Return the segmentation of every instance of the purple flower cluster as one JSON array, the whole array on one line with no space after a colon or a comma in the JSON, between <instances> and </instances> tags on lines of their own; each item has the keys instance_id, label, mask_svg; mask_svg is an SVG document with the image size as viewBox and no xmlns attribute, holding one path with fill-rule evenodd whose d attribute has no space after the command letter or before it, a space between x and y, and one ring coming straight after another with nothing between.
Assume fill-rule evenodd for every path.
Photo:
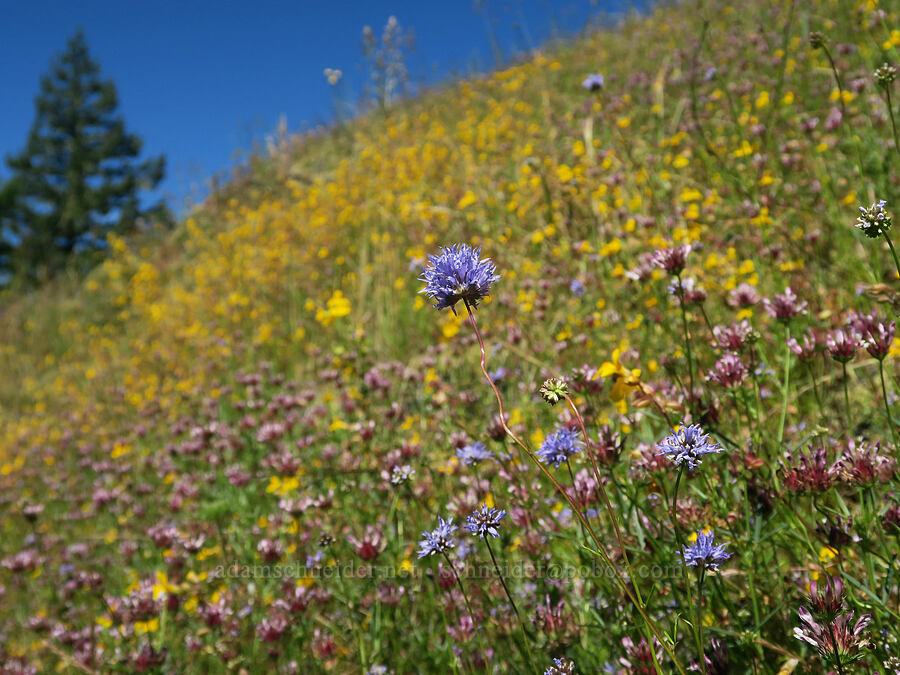
<instances>
[{"instance_id":1,"label":"purple flower cluster","mask_svg":"<svg viewBox=\"0 0 900 675\"><path fill-rule=\"evenodd\" d=\"M421 558L435 554L442 554L455 547L456 541L452 536L457 527L453 523L452 517L445 521L442 517L438 517L439 521L439 526L430 532L423 532L421 536L425 537L419 542L420 548L417 558Z\"/></svg>"},{"instance_id":2,"label":"purple flower cluster","mask_svg":"<svg viewBox=\"0 0 900 675\"><path fill-rule=\"evenodd\" d=\"M723 449L719 444L712 441L699 425L683 426L662 441L658 446L660 452L656 455L667 455L678 465L685 463L692 472L702 461L698 458L704 455L721 452Z\"/></svg>"},{"instance_id":3,"label":"purple flower cluster","mask_svg":"<svg viewBox=\"0 0 900 675\"><path fill-rule=\"evenodd\" d=\"M493 459L493 453L481 442L476 441L456 450L457 457L464 465L476 465L482 461Z\"/></svg>"},{"instance_id":4,"label":"purple flower cluster","mask_svg":"<svg viewBox=\"0 0 900 675\"><path fill-rule=\"evenodd\" d=\"M763 304L765 309L770 316L780 321L785 322L806 311L808 303L802 300L794 293L790 287L786 287L784 294L775 294L771 299L767 298L763 298Z\"/></svg>"},{"instance_id":5,"label":"purple flower cluster","mask_svg":"<svg viewBox=\"0 0 900 675\"><path fill-rule=\"evenodd\" d=\"M747 375L747 369L740 357L732 353L727 353L717 361L713 369L709 371L707 376L708 380L715 382L720 385L727 388L737 387L743 382Z\"/></svg>"},{"instance_id":6,"label":"purple flower cluster","mask_svg":"<svg viewBox=\"0 0 900 675\"><path fill-rule=\"evenodd\" d=\"M828 352L832 359L840 363L846 363L852 360L855 356L860 345L860 337L852 327L846 328L839 328L829 332L826 338L826 347Z\"/></svg>"},{"instance_id":7,"label":"purple flower cluster","mask_svg":"<svg viewBox=\"0 0 900 675\"><path fill-rule=\"evenodd\" d=\"M596 91L603 88L605 83L604 75L595 73L587 76L582 82L582 87L590 91Z\"/></svg>"},{"instance_id":8,"label":"purple flower cluster","mask_svg":"<svg viewBox=\"0 0 900 675\"><path fill-rule=\"evenodd\" d=\"M725 550L727 543L715 544L713 532L697 531L695 543L683 547L682 557L686 566L696 566L716 570L720 564L731 557Z\"/></svg>"},{"instance_id":9,"label":"purple flower cluster","mask_svg":"<svg viewBox=\"0 0 900 675\"><path fill-rule=\"evenodd\" d=\"M658 250L653 254L652 261L658 267L673 275L680 275L686 265L687 257L693 248L690 244L680 245Z\"/></svg>"},{"instance_id":10,"label":"purple flower cluster","mask_svg":"<svg viewBox=\"0 0 900 675\"><path fill-rule=\"evenodd\" d=\"M448 247L442 247L440 255L428 255L429 262L419 279L427 285L419 292L430 296L436 301L435 308L439 310L448 307L456 314L455 304L460 301L473 308L477 308L478 302L489 294L491 285L500 278L492 261L488 258L480 259L481 249L475 249L465 244L458 244Z\"/></svg>"},{"instance_id":11,"label":"purple flower cluster","mask_svg":"<svg viewBox=\"0 0 900 675\"><path fill-rule=\"evenodd\" d=\"M471 514L467 516L467 524L464 526L466 530L479 537L483 538L488 534L495 538L499 537L499 523L508 513L504 510L500 510L484 505L474 510Z\"/></svg>"},{"instance_id":12,"label":"purple flower cluster","mask_svg":"<svg viewBox=\"0 0 900 675\"><path fill-rule=\"evenodd\" d=\"M583 443L578 437L578 433L572 430L566 428L562 428L550 434L544 439L536 453L535 453L541 461L547 464L552 464L555 468L559 467L561 463L565 462L570 456L580 451Z\"/></svg>"}]
</instances>

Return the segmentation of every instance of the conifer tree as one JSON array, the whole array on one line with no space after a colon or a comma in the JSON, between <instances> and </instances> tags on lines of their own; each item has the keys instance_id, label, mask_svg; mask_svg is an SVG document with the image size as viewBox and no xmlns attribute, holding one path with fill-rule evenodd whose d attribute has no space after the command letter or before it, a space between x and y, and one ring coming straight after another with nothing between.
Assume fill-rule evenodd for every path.
<instances>
[{"instance_id":1,"label":"conifer tree","mask_svg":"<svg viewBox=\"0 0 900 675\"><path fill-rule=\"evenodd\" d=\"M23 152L6 159L13 176L4 188L5 197L0 202L0 220L14 248L7 257L7 266L23 279L37 281L58 271L76 256L80 263L91 264L105 246L105 236L110 232L122 233L134 229L142 219L169 222L169 213L162 202L148 208L141 208L140 190L155 188L164 176L164 157L138 161L142 143L139 137L127 132L121 116L117 114L118 98L113 81L102 79L99 66L91 57L83 34L80 30L69 41L65 52L55 60L49 73L41 79L40 92L36 99L36 115Z\"/></svg>"}]
</instances>

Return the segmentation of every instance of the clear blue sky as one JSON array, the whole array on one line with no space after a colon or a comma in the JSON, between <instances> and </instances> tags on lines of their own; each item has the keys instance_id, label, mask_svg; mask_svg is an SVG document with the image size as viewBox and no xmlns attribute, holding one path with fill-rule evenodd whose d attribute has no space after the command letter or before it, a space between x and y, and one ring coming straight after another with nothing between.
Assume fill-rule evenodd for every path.
<instances>
[{"instance_id":1,"label":"clear blue sky","mask_svg":"<svg viewBox=\"0 0 900 675\"><path fill-rule=\"evenodd\" d=\"M434 84L452 75L493 68L491 33L507 59L554 36L574 33L598 15L647 4L642 0L258 0L238 2L203 0L34 0L5 3L0 28L0 81L4 90L0 107L0 160L22 149L34 115L34 101L40 78L77 28L83 28L92 54L105 76L116 83L126 127L144 139L144 155L166 154L169 164L162 192L178 210L186 197L200 197L210 176L233 165L237 153L245 152L274 129L283 113L291 130L305 130L332 119L334 90L323 75L325 67L343 70L342 92L354 101L366 77L360 45L363 25L371 25L377 37L391 14L416 34L416 48L408 63L413 82ZM0 177L9 176L3 162Z\"/></svg>"}]
</instances>

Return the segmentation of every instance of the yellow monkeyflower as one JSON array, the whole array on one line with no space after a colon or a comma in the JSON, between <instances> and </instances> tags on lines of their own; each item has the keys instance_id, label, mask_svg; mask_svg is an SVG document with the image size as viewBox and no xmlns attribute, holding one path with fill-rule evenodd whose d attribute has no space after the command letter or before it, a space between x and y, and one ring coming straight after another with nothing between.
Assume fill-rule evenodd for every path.
<instances>
[{"instance_id":1,"label":"yellow monkeyflower","mask_svg":"<svg viewBox=\"0 0 900 675\"><path fill-rule=\"evenodd\" d=\"M641 369L626 369L620 360L623 351L627 348L627 344L623 341L619 348L614 350L610 361L604 362L595 374L594 379L599 377L612 378L613 384L609 394L610 400L615 403L618 411L623 414L627 411L626 397L639 386Z\"/></svg>"}]
</instances>

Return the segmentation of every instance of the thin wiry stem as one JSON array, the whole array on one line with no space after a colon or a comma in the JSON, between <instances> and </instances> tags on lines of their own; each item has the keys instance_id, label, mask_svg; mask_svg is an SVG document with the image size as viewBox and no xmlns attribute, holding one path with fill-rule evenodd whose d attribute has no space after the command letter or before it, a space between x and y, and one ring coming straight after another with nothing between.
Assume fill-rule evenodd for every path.
<instances>
[{"instance_id":1,"label":"thin wiry stem","mask_svg":"<svg viewBox=\"0 0 900 675\"><path fill-rule=\"evenodd\" d=\"M888 399L884 375L883 358L879 359L879 369L880 379L883 396L884 404L886 412L888 424L890 428L894 445L894 452L896 453L900 447L898 440L896 426L894 423Z\"/></svg>"},{"instance_id":2,"label":"thin wiry stem","mask_svg":"<svg viewBox=\"0 0 900 675\"><path fill-rule=\"evenodd\" d=\"M891 239L887 233L888 232L883 232L883 236L887 242L898 273L898 277L900 277L900 260L899 260L895 249Z\"/></svg>"},{"instance_id":3,"label":"thin wiry stem","mask_svg":"<svg viewBox=\"0 0 900 675\"><path fill-rule=\"evenodd\" d=\"M467 301L464 300L470 321L479 343L481 356L480 364L482 372L493 390L497 399L501 424L505 432L525 453L535 465L553 484L557 491L567 502L590 535L596 547L596 551L611 570L620 588L636 608L648 627L667 652L681 675L688 675L673 651L674 649L647 613L642 603L638 601L619 571L612 561L589 522L585 518L566 490L520 438L510 429L506 421L501 394L486 369L486 354L483 340L473 312Z\"/></svg>"},{"instance_id":4,"label":"thin wiry stem","mask_svg":"<svg viewBox=\"0 0 900 675\"><path fill-rule=\"evenodd\" d=\"M885 86L886 102L891 122L894 141L897 152L900 153L900 137L898 137L898 132L895 120L891 97L890 86Z\"/></svg>"},{"instance_id":5,"label":"thin wiry stem","mask_svg":"<svg viewBox=\"0 0 900 675\"><path fill-rule=\"evenodd\" d=\"M589 457L598 489L612 523L618 545L622 553L629 575L632 580L638 599L641 599L640 592L634 580L635 576L628 557L624 539L619 526L617 517L604 486L594 454L591 449L591 443L583 419L574 402L569 395L565 393L565 399L574 414L582 432L586 446L586 451Z\"/></svg>"},{"instance_id":6,"label":"thin wiry stem","mask_svg":"<svg viewBox=\"0 0 900 675\"><path fill-rule=\"evenodd\" d=\"M689 382L690 390L687 397L688 407L693 412L694 404L694 365L693 361L690 337L688 328L684 294L684 290L680 274L676 276L679 289L679 299L687 358L689 371Z\"/></svg>"},{"instance_id":7,"label":"thin wiry stem","mask_svg":"<svg viewBox=\"0 0 900 675\"><path fill-rule=\"evenodd\" d=\"M477 620L472 608L467 594L460 577L455 567L446 552L442 550L442 554L451 570L453 573L464 599L466 607L474 625L477 625ZM479 631L479 642L485 664L487 666L488 662L487 653L485 648L481 631Z\"/></svg>"},{"instance_id":8,"label":"thin wiry stem","mask_svg":"<svg viewBox=\"0 0 900 675\"><path fill-rule=\"evenodd\" d=\"M533 672L539 672L535 666L528 645L529 638L524 621L521 616L503 575L498 564L489 540L487 536L483 537L499 579L514 612L520 624L525 641L523 649Z\"/></svg>"},{"instance_id":9,"label":"thin wiry stem","mask_svg":"<svg viewBox=\"0 0 900 675\"><path fill-rule=\"evenodd\" d=\"M697 634L699 657L703 675L707 673L705 653L703 646L703 638L702 634L703 628L703 622L701 614L702 610L702 590L705 568L701 565L698 571L697 597L696 610Z\"/></svg>"},{"instance_id":10,"label":"thin wiry stem","mask_svg":"<svg viewBox=\"0 0 900 675\"><path fill-rule=\"evenodd\" d=\"M837 85L839 94L839 98L842 114L842 121L846 121L847 117L844 99L844 92L838 71L835 63L828 47L823 43L821 47L825 54L829 63Z\"/></svg>"},{"instance_id":11,"label":"thin wiry stem","mask_svg":"<svg viewBox=\"0 0 900 675\"><path fill-rule=\"evenodd\" d=\"M786 324L785 333L785 345L784 376L782 388L782 404L779 423L777 441L777 450L780 451L782 444L786 419L788 403L788 396L790 377L791 352L789 344L790 336L790 327Z\"/></svg>"}]
</instances>

